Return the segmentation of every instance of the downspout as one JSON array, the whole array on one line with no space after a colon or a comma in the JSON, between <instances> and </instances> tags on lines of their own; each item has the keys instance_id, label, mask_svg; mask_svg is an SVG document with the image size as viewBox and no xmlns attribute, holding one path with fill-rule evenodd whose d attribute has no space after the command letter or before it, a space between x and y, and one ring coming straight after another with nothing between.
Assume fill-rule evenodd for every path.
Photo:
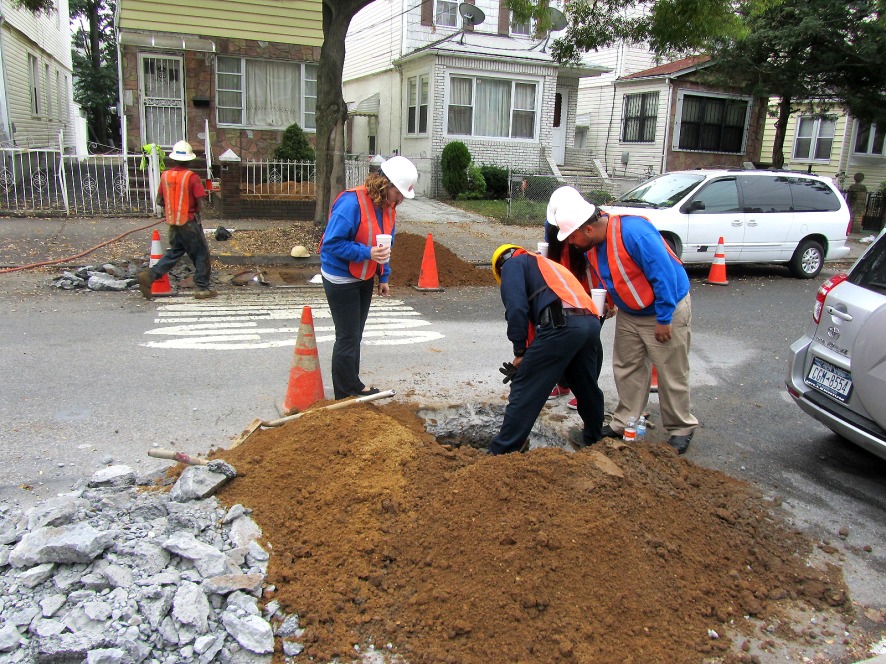
<instances>
[{"instance_id":1,"label":"downspout","mask_svg":"<svg viewBox=\"0 0 886 664\"><path fill-rule=\"evenodd\" d=\"M671 131L671 118L670 114L673 88L673 78L669 76L666 80L667 91L666 100L665 126L664 141L659 172L661 174L666 173L667 157L669 147Z\"/></svg>"}]
</instances>

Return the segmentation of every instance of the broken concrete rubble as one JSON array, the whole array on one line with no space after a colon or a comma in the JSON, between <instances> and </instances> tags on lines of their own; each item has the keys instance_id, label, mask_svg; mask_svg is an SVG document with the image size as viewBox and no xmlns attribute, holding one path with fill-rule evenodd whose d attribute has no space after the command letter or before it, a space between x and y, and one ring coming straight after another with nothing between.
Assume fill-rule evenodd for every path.
<instances>
[{"instance_id":1,"label":"broken concrete rubble","mask_svg":"<svg viewBox=\"0 0 886 664\"><path fill-rule=\"evenodd\" d=\"M64 661L160 663L190 662L270 662L275 633L270 620L286 625L290 636L299 630L297 616L284 616L273 603L263 615L257 603L262 594L269 554L259 541L261 530L241 504L226 511L213 496L176 504L167 493L136 486L134 473L126 467L104 468L69 494L41 502L22 512L9 505L0 505L0 650L3 662ZM148 485L149 478L140 478L137 484Z\"/></svg>"}]
</instances>

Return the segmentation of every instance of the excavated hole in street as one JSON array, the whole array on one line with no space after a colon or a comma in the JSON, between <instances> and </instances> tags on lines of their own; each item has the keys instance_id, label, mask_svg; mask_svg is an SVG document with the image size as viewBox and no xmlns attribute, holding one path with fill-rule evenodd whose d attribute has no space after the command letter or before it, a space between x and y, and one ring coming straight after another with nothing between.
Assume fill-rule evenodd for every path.
<instances>
[{"instance_id":1,"label":"excavated hole in street","mask_svg":"<svg viewBox=\"0 0 886 664\"><path fill-rule=\"evenodd\" d=\"M472 403L456 407L452 406L444 408L424 408L417 411L416 415L424 421L426 431L435 437L440 444L479 449L486 448L499 431L504 417L505 406L480 403ZM556 429L539 418L534 425L530 437L530 449L541 447L553 447L572 450L564 430Z\"/></svg>"}]
</instances>

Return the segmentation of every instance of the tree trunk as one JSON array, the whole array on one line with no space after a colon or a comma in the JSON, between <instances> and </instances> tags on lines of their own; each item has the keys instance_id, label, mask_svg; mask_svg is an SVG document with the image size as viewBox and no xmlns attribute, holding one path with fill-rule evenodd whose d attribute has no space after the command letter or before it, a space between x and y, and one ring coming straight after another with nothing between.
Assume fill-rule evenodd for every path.
<instances>
[{"instance_id":1,"label":"tree trunk","mask_svg":"<svg viewBox=\"0 0 886 664\"><path fill-rule=\"evenodd\" d=\"M101 19L99 14L100 2L89 2L88 7L89 31L89 53L91 65L97 81L100 76L102 66L101 57L101 42L102 36L100 26ZM102 106L93 106L94 135L96 140L101 146L106 146L108 142L108 111Z\"/></svg>"},{"instance_id":2,"label":"tree trunk","mask_svg":"<svg viewBox=\"0 0 886 664\"><path fill-rule=\"evenodd\" d=\"M786 135L787 124L790 116L791 108L791 96L781 98L779 105L779 114L775 124L776 132L774 138L771 161L774 168L781 169L784 165L784 146Z\"/></svg>"}]
</instances>

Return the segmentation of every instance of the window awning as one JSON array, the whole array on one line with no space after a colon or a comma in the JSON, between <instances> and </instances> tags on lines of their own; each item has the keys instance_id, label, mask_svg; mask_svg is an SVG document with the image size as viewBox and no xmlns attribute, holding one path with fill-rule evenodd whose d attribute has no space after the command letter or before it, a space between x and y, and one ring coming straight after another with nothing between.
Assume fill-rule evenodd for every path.
<instances>
[{"instance_id":1,"label":"window awning","mask_svg":"<svg viewBox=\"0 0 886 664\"><path fill-rule=\"evenodd\" d=\"M379 93L376 93L350 108L348 112L349 116L378 116L380 109L380 97Z\"/></svg>"},{"instance_id":2,"label":"window awning","mask_svg":"<svg viewBox=\"0 0 886 664\"><path fill-rule=\"evenodd\" d=\"M123 45L143 46L155 48L207 52L216 53L215 44L212 40L191 35L167 33L152 33L125 31L121 31L118 42Z\"/></svg>"}]
</instances>

